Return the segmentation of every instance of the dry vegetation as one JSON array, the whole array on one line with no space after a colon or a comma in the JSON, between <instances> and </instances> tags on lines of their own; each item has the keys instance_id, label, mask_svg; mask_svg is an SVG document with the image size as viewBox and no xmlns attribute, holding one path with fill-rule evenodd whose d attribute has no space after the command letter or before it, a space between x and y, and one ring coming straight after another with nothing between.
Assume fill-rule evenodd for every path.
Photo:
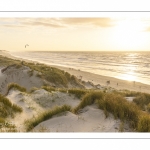
<instances>
[{"instance_id":1,"label":"dry vegetation","mask_svg":"<svg viewBox=\"0 0 150 150\"><path fill-rule=\"evenodd\" d=\"M26 88L23 87L15 83L10 83L7 88L7 92L6 96L8 94L11 89L15 89L21 91L22 92L26 92L27 91Z\"/></svg>"},{"instance_id":2,"label":"dry vegetation","mask_svg":"<svg viewBox=\"0 0 150 150\"><path fill-rule=\"evenodd\" d=\"M45 112L41 114L35 118L28 120L25 122L27 129L26 127L27 131L30 131L37 125L41 122L46 120L49 119L55 115L56 115L63 112L70 111L71 111L71 107L67 105L64 105L60 107L56 106L55 108L50 109L50 110Z\"/></svg>"},{"instance_id":3,"label":"dry vegetation","mask_svg":"<svg viewBox=\"0 0 150 150\"><path fill-rule=\"evenodd\" d=\"M15 114L16 113L20 113L22 112L22 108L17 105L13 104L9 101L10 100L0 94L0 132L16 132L15 126L9 123L7 123L7 119L8 117L12 117L13 118Z\"/></svg>"}]
</instances>

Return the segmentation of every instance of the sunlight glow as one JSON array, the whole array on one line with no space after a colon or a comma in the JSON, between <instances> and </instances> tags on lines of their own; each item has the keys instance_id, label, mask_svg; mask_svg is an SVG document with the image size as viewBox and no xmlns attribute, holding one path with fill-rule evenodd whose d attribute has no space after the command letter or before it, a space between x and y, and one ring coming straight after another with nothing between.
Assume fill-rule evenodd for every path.
<instances>
[{"instance_id":1,"label":"sunlight glow","mask_svg":"<svg viewBox=\"0 0 150 150\"><path fill-rule=\"evenodd\" d=\"M144 30L145 26L144 22L140 21L141 20L130 19L126 19L119 21L115 28L114 29L114 33L113 38L114 36L113 42L114 40L114 45L117 45L118 48L126 50L135 50L133 49L137 50L140 46L140 49L143 45L144 47L145 41L145 35Z\"/></svg>"},{"instance_id":2,"label":"sunlight glow","mask_svg":"<svg viewBox=\"0 0 150 150\"><path fill-rule=\"evenodd\" d=\"M128 74L124 74L119 77L121 79L129 81L137 81L137 77L135 75L134 77L134 72L129 72Z\"/></svg>"},{"instance_id":3,"label":"sunlight glow","mask_svg":"<svg viewBox=\"0 0 150 150\"><path fill-rule=\"evenodd\" d=\"M119 75L118 78L129 81L137 81L138 79L138 78L135 74L136 67L130 64L130 61L126 68L123 69L128 70L126 73L126 74ZM131 54L133 55L130 54L127 56L132 57L133 60L132 61L135 59L133 58L134 56L136 60L136 54Z\"/></svg>"}]
</instances>

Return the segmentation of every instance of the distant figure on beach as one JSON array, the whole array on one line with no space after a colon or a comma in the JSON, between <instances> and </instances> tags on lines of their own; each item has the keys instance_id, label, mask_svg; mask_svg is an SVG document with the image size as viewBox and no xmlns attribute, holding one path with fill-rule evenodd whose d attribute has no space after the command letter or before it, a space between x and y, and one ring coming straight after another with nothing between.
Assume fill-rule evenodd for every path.
<instances>
[{"instance_id":1,"label":"distant figure on beach","mask_svg":"<svg viewBox=\"0 0 150 150\"><path fill-rule=\"evenodd\" d=\"M135 81L133 82L134 84L135 87Z\"/></svg>"},{"instance_id":2,"label":"distant figure on beach","mask_svg":"<svg viewBox=\"0 0 150 150\"><path fill-rule=\"evenodd\" d=\"M109 80L107 82L106 80L107 87L110 83L110 80Z\"/></svg>"},{"instance_id":3,"label":"distant figure on beach","mask_svg":"<svg viewBox=\"0 0 150 150\"><path fill-rule=\"evenodd\" d=\"M118 84L117 82L117 86L118 88Z\"/></svg>"},{"instance_id":4,"label":"distant figure on beach","mask_svg":"<svg viewBox=\"0 0 150 150\"><path fill-rule=\"evenodd\" d=\"M82 80L82 76L80 76L81 81Z\"/></svg>"}]
</instances>

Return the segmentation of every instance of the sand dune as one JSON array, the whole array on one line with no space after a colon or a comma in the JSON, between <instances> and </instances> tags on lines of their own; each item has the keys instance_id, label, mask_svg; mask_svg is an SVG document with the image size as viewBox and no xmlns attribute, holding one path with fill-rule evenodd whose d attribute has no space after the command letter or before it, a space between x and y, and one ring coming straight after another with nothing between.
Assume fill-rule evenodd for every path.
<instances>
[{"instance_id":1,"label":"sand dune","mask_svg":"<svg viewBox=\"0 0 150 150\"><path fill-rule=\"evenodd\" d=\"M46 121L41 122L41 123L32 130L32 132L40 132L38 131L47 132L119 132L121 123L120 119L116 120L115 120L113 116L111 114L106 118L103 111L99 109L94 105L93 105L85 107L82 111L83 112L76 115L70 112L68 112L61 114L56 115L52 118ZM25 120L34 118L34 117L48 109L52 108L57 105L61 106L65 104L69 105L73 107L77 106L80 102L80 100L72 96L70 96L66 93L57 92L51 93L48 92L42 89L38 90L31 94L22 93L22 92L15 90L11 90L8 95L7 98L11 100L11 102L16 104L22 107L23 109L23 113L16 115L15 118L9 120L17 126L18 131L23 132L25 132L25 127L24 122ZM128 125L129 124L125 124L124 127L124 132L131 132L131 130Z\"/></svg>"},{"instance_id":2,"label":"sand dune","mask_svg":"<svg viewBox=\"0 0 150 150\"><path fill-rule=\"evenodd\" d=\"M46 110L53 108L55 106L61 106L65 104L69 105L74 108L79 104L81 100L75 96L71 94L58 91L49 92L43 89L39 88L43 85L43 80L36 76L37 72L33 70L33 74L32 76L29 74L30 68L25 66L18 68L11 66L4 71L1 70L6 67L0 67L0 93L5 95L7 91L7 84L14 82L24 87L29 91L33 87L37 87L38 89L31 93L21 92L15 89L10 90L7 97L12 103L22 107L24 111L20 114L16 114L15 118L9 118L9 121L16 125L18 131L22 132L26 132L24 121L28 119L31 119L35 117ZM56 115L52 117L52 118L42 122L33 129L32 132L40 132L38 131L47 132L119 132L121 125L121 121L114 118L111 114L106 118L103 111L99 109L94 105L86 106L82 111L82 112L77 115L70 112L65 113ZM81 81L81 75L82 77L82 81L87 89L98 89L103 90L107 87L111 92L111 90L116 89L116 90L125 89L150 93L150 85L146 85L141 83L137 83L133 84L133 82L102 76L83 71L74 69L66 68L64 67L54 66L61 69L75 76ZM132 131L129 127L128 123L125 123L124 127L124 132L130 132ZM3 53L3 55L8 57L15 58L7 53ZM132 101L134 97L126 97L127 101ZM111 81L108 86L107 81Z\"/></svg>"},{"instance_id":3,"label":"sand dune","mask_svg":"<svg viewBox=\"0 0 150 150\"><path fill-rule=\"evenodd\" d=\"M39 78L36 76L36 72L35 70L32 76L29 75L29 71L31 71L31 69L27 67L15 68L17 67L14 66L10 67L5 71L2 74L2 69L6 67L1 68L0 71L0 93L5 94L6 94L7 90L7 85L10 83L16 83L20 85L25 87L28 90L33 87L41 87L43 85L43 81Z\"/></svg>"},{"instance_id":4,"label":"sand dune","mask_svg":"<svg viewBox=\"0 0 150 150\"><path fill-rule=\"evenodd\" d=\"M83 113L82 113L78 115L72 114L71 112L67 112L64 114L57 116L57 115L50 119L41 123L32 130L35 131L39 131L43 129L46 131L44 132L119 132L120 124L121 124L120 120L114 120L113 116L110 113L109 117L106 118L102 110L98 109L94 106L88 106L83 109ZM127 124L124 127L124 132L129 132L130 130Z\"/></svg>"}]
</instances>

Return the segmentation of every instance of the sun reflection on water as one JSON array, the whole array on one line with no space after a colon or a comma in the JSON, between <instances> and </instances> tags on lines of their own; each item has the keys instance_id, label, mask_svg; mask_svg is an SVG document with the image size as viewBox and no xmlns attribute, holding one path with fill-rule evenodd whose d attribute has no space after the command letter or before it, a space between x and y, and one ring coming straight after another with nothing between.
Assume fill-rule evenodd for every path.
<instances>
[{"instance_id":1,"label":"sun reflection on water","mask_svg":"<svg viewBox=\"0 0 150 150\"><path fill-rule=\"evenodd\" d=\"M129 70L124 74L122 74L118 76L118 78L129 81L137 81L138 79L135 72L136 68L136 67L130 64L129 64L123 69L125 70Z\"/></svg>"},{"instance_id":2,"label":"sun reflection on water","mask_svg":"<svg viewBox=\"0 0 150 150\"><path fill-rule=\"evenodd\" d=\"M134 72L130 72L127 74L123 74L119 76L119 78L124 80L131 81L137 81L137 78L134 74Z\"/></svg>"}]
</instances>

